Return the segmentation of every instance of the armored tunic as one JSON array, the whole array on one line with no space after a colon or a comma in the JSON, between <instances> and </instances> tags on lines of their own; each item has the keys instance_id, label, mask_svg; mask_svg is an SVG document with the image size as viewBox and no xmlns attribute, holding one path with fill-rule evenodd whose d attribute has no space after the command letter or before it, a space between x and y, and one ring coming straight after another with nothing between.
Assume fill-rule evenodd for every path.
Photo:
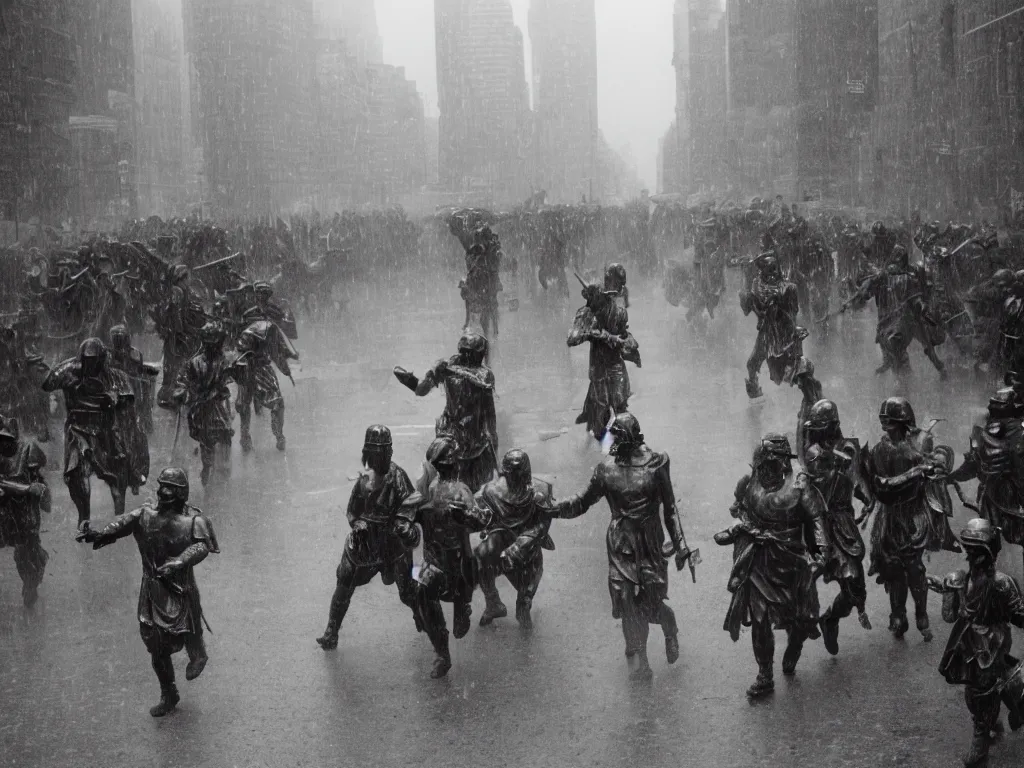
<instances>
[{"instance_id":1,"label":"armored tunic","mask_svg":"<svg viewBox=\"0 0 1024 768\"><path fill-rule=\"evenodd\" d=\"M386 475L380 476L370 469L361 472L351 492L346 513L350 526L359 520L367 525L366 533L357 536L351 533L347 537L343 556L357 569L366 571L357 586L367 583L379 569L386 584L391 582L385 568L408 556L408 550L395 533L394 524L402 511L403 503L412 495L414 488L406 472L392 462Z\"/></svg>"},{"instance_id":2,"label":"armored tunic","mask_svg":"<svg viewBox=\"0 0 1024 768\"><path fill-rule=\"evenodd\" d=\"M1000 528L1004 541L1019 545L1024 544L1024 452L1024 426L1019 418L990 418L984 427L975 425L970 440L970 450L965 456L964 464L950 477L957 482L978 478L977 500L982 516Z\"/></svg>"},{"instance_id":3,"label":"armored tunic","mask_svg":"<svg viewBox=\"0 0 1024 768\"><path fill-rule=\"evenodd\" d=\"M746 476L738 482L732 512L740 521L734 528L734 561L728 584L732 597L724 625L734 641L738 640L741 626L768 623L773 629L802 630L816 638L819 604L809 554L824 556L828 547L824 516L824 501L805 474L789 474L781 488L772 492L764 488L755 476Z\"/></svg>"},{"instance_id":4,"label":"armored tunic","mask_svg":"<svg viewBox=\"0 0 1024 768\"><path fill-rule=\"evenodd\" d=\"M622 609L623 589L630 585L653 594L655 600L666 600L668 587L668 560L663 553L666 526L672 541L678 542L682 534L671 481L668 454L655 452L645 447L640 452L624 457L610 456L596 466L590 481L583 493L559 503L559 517L572 518L581 515L603 497L607 500L611 513L611 520L605 536L609 566L609 584L614 614L619 615Z\"/></svg>"},{"instance_id":5,"label":"armored tunic","mask_svg":"<svg viewBox=\"0 0 1024 768\"><path fill-rule=\"evenodd\" d=\"M239 375L238 382L243 391L239 397L239 406L246 398L251 400L257 414L264 408L272 411L284 404L277 376L273 369L275 365L286 375L291 375L288 360L296 358L279 327L269 320L257 320L252 322L242 331L237 344L240 355L238 364L243 373Z\"/></svg>"},{"instance_id":6,"label":"armored tunic","mask_svg":"<svg viewBox=\"0 0 1024 768\"><path fill-rule=\"evenodd\" d=\"M0 548L24 546L32 541L37 542L41 523L41 509L49 510L50 497L48 489L41 499L37 499L29 494L4 491L0 498ZM9 457L0 456L0 481L26 486L35 483L45 483L42 472L46 464L46 456L36 443L18 439L16 453Z\"/></svg>"},{"instance_id":7,"label":"armored tunic","mask_svg":"<svg viewBox=\"0 0 1024 768\"><path fill-rule=\"evenodd\" d=\"M229 408L230 392L227 385L234 375L232 364L223 354L218 354L212 359L203 353L191 358L180 370L172 397L177 402L186 402L188 407L188 423L190 437L197 442L213 444L219 443L230 444L233 434L231 413Z\"/></svg>"},{"instance_id":8,"label":"armored tunic","mask_svg":"<svg viewBox=\"0 0 1024 768\"><path fill-rule=\"evenodd\" d=\"M182 649L187 635L202 634L202 611L199 592L192 566L188 564L166 575L159 574L158 569L169 561L177 559L196 546L204 548L206 553L220 553L212 526L199 509L186 504L182 512L162 512L155 506L147 504L118 518L99 532L93 547L99 548L129 535L134 535L142 559L143 573L138 602L138 618L142 637L149 651L154 654L173 653Z\"/></svg>"}]
</instances>

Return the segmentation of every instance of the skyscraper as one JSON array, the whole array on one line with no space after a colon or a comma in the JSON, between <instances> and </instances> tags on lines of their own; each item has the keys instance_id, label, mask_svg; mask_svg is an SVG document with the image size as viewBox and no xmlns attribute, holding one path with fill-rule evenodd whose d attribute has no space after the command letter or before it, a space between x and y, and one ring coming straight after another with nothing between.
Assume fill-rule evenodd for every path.
<instances>
[{"instance_id":1,"label":"skyscraper","mask_svg":"<svg viewBox=\"0 0 1024 768\"><path fill-rule=\"evenodd\" d=\"M207 190L205 194L219 213L269 214L312 195L310 180L311 153L315 126L315 104L314 87L316 52L314 44L312 0L185 0L185 43L194 78L192 90L198 140L202 143Z\"/></svg>"},{"instance_id":2,"label":"skyscraper","mask_svg":"<svg viewBox=\"0 0 1024 768\"><path fill-rule=\"evenodd\" d=\"M595 179L598 132L596 18L594 0L532 0L529 13L537 154L536 183L548 192L550 201L578 202L583 195L590 196L599 189L599 182Z\"/></svg>"},{"instance_id":3,"label":"skyscraper","mask_svg":"<svg viewBox=\"0 0 1024 768\"><path fill-rule=\"evenodd\" d=\"M529 115L522 34L513 21L509 0L435 0L435 20L439 118L439 168L441 183L451 191L502 203L521 199L528 191L528 143Z\"/></svg>"}]
</instances>

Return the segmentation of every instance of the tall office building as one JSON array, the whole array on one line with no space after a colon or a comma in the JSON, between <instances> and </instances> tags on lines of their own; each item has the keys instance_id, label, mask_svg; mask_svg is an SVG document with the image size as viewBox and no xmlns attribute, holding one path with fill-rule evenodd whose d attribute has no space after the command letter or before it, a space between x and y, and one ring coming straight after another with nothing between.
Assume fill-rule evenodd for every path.
<instances>
[{"instance_id":1,"label":"tall office building","mask_svg":"<svg viewBox=\"0 0 1024 768\"><path fill-rule=\"evenodd\" d=\"M504 203L522 199L529 192L529 105L526 86L523 38L514 21L509 0L435 0L435 18L439 121L439 171L442 184L451 191L472 198Z\"/></svg>"},{"instance_id":2,"label":"tall office building","mask_svg":"<svg viewBox=\"0 0 1024 768\"><path fill-rule=\"evenodd\" d=\"M590 197L600 189L600 182L595 178L597 165L597 147L599 139L597 94L597 50L595 0L532 0L529 13L529 28L532 51L532 73L536 136L535 143L536 159L535 182L548 192L549 200L555 202L579 202L582 196Z\"/></svg>"}]
</instances>

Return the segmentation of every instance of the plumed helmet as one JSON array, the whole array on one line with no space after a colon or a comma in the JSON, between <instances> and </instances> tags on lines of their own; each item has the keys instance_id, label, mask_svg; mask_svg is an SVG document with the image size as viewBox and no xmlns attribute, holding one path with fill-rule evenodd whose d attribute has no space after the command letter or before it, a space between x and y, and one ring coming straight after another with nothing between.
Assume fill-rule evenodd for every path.
<instances>
[{"instance_id":1,"label":"plumed helmet","mask_svg":"<svg viewBox=\"0 0 1024 768\"><path fill-rule=\"evenodd\" d=\"M488 340L483 336L472 331L468 331L461 336L458 343L458 351L475 353L482 356L487 354Z\"/></svg>"},{"instance_id":2,"label":"plumed helmet","mask_svg":"<svg viewBox=\"0 0 1024 768\"><path fill-rule=\"evenodd\" d=\"M189 275L189 269L187 265L183 264L175 264L172 268L171 273L171 277L174 282L177 282L187 278Z\"/></svg>"},{"instance_id":3,"label":"plumed helmet","mask_svg":"<svg viewBox=\"0 0 1024 768\"><path fill-rule=\"evenodd\" d=\"M961 542L965 548L981 548L986 550L994 560L998 557L1001 547L1001 539L1000 530L989 521L981 518L976 518L969 521L966 526L961 532L960 537Z\"/></svg>"},{"instance_id":4,"label":"plumed helmet","mask_svg":"<svg viewBox=\"0 0 1024 768\"><path fill-rule=\"evenodd\" d=\"M808 417L805 424L807 428L817 430L825 429L839 424L839 415L837 406L833 401L826 399L820 399L811 408L808 413Z\"/></svg>"},{"instance_id":5,"label":"plumed helmet","mask_svg":"<svg viewBox=\"0 0 1024 768\"><path fill-rule=\"evenodd\" d=\"M434 439L428 447L426 454L426 459L428 463L434 467L451 466L456 465L456 444L454 440L446 436L439 436Z\"/></svg>"},{"instance_id":6,"label":"plumed helmet","mask_svg":"<svg viewBox=\"0 0 1024 768\"><path fill-rule=\"evenodd\" d=\"M628 412L625 412L617 415L608 429L616 443L636 445L642 445L645 441L638 421L634 415Z\"/></svg>"},{"instance_id":7,"label":"plumed helmet","mask_svg":"<svg viewBox=\"0 0 1024 768\"><path fill-rule=\"evenodd\" d=\"M1022 410L1022 406L1016 390L1012 387L1003 387L999 389L990 396L988 406L989 413L994 416L1010 416L1020 414Z\"/></svg>"},{"instance_id":8,"label":"plumed helmet","mask_svg":"<svg viewBox=\"0 0 1024 768\"><path fill-rule=\"evenodd\" d=\"M204 324L199 332L200 340L203 345L212 346L223 344L226 338L226 332L222 324L217 321L211 321Z\"/></svg>"},{"instance_id":9,"label":"plumed helmet","mask_svg":"<svg viewBox=\"0 0 1024 768\"><path fill-rule=\"evenodd\" d=\"M158 486L167 487L175 489L177 498L181 500L187 499L189 495L189 481L187 473L183 468L175 467L167 467L160 472L157 481Z\"/></svg>"},{"instance_id":10,"label":"plumed helmet","mask_svg":"<svg viewBox=\"0 0 1024 768\"><path fill-rule=\"evenodd\" d=\"M79 350L79 361L84 360L86 358L97 358L103 360L106 358L107 350L101 339L93 337L85 340L81 343Z\"/></svg>"},{"instance_id":11,"label":"plumed helmet","mask_svg":"<svg viewBox=\"0 0 1024 768\"><path fill-rule=\"evenodd\" d=\"M392 447L392 438L390 430L387 426L380 424L376 424L368 427L365 434L364 441L364 449L388 447Z\"/></svg>"},{"instance_id":12,"label":"plumed helmet","mask_svg":"<svg viewBox=\"0 0 1024 768\"><path fill-rule=\"evenodd\" d=\"M117 350L124 350L131 346L131 335L126 326L121 323L110 328L109 335L111 346Z\"/></svg>"},{"instance_id":13,"label":"plumed helmet","mask_svg":"<svg viewBox=\"0 0 1024 768\"><path fill-rule=\"evenodd\" d=\"M511 449L503 456L501 464L501 474L507 476L515 476L528 480L532 478L532 471L530 459L527 453L521 449Z\"/></svg>"},{"instance_id":14,"label":"plumed helmet","mask_svg":"<svg viewBox=\"0 0 1024 768\"><path fill-rule=\"evenodd\" d=\"M883 401L880 408L879 415L879 419L884 427L891 424L903 424L912 427L916 426L916 418L910 402L906 398L900 397L890 397Z\"/></svg>"}]
</instances>

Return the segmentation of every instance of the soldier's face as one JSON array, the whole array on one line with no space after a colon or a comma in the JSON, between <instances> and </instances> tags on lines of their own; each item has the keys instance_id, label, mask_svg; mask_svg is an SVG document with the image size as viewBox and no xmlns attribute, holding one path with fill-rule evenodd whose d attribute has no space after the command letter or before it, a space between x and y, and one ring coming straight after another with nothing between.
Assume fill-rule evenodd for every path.
<instances>
[{"instance_id":1,"label":"soldier's face","mask_svg":"<svg viewBox=\"0 0 1024 768\"><path fill-rule=\"evenodd\" d=\"M782 486L785 478L786 461L776 457L772 457L764 460L760 463L757 469L758 478L762 486L769 490L775 490Z\"/></svg>"}]
</instances>

